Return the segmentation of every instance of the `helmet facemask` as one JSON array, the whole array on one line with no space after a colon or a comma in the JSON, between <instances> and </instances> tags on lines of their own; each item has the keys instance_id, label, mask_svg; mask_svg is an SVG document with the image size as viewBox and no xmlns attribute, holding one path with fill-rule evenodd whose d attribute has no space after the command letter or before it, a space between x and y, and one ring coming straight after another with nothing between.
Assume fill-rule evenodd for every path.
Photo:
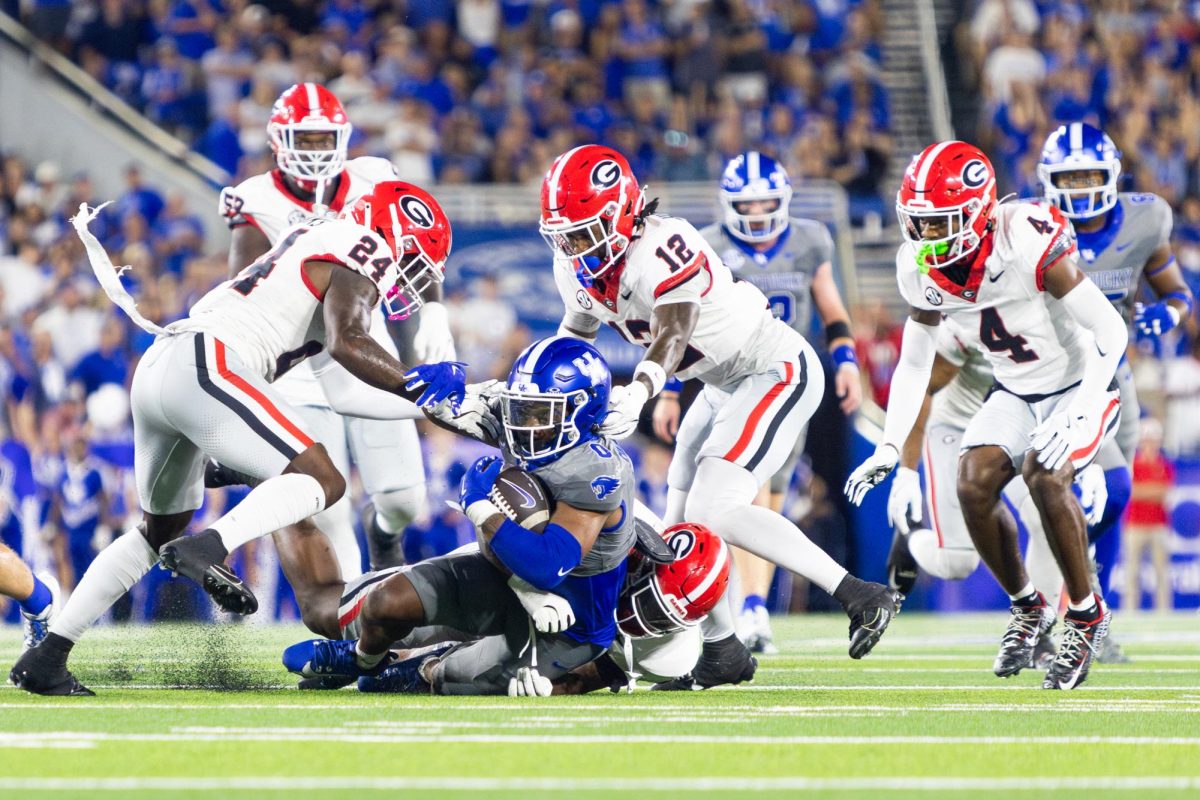
<instances>
[{"instance_id":1,"label":"helmet facemask","mask_svg":"<svg viewBox=\"0 0 1200 800\"><path fill-rule=\"evenodd\" d=\"M417 313L424 303L422 294L432 286L442 283L444 279L443 264L434 261L427 256L414 235L408 235L400 238L397 249L403 254L399 260L396 284L388 291L383 301L385 313L391 321L402 321Z\"/></svg>"},{"instance_id":2,"label":"helmet facemask","mask_svg":"<svg viewBox=\"0 0 1200 800\"><path fill-rule=\"evenodd\" d=\"M338 125L319 116L294 123L269 123L268 134L280 170L296 179L306 181L328 181L340 174L345 168L348 144L352 127L349 123ZM316 137L311 134L325 134L332 137L332 146L311 148Z\"/></svg>"},{"instance_id":3,"label":"helmet facemask","mask_svg":"<svg viewBox=\"0 0 1200 800\"><path fill-rule=\"evenodd\" d=\"M790 185L777 190L731 192L721 191L720 198L724 211L724 225L731 235L745 242L754 243L768 241L782 234L789 224L790 206L792 191ZM755 202L767 204L769 210L753 213L746 207Z\"/></svg>"},{"instance_id":4,"label":"helmet facemask","mask_svg":"<svg viewBox=\"0 0 1200 800\"><path fill-rule=\"evenodd\" d=\"M923 273L931 269L945 269L977 251L982 239L975 226L985 211L985 201L980 198L972 198L964 204L949 208L926 208L897 204L897 213L901 229L906 239L916 246L918 267ZM927 237L924 232L931 229L935 235Z\"/></svg>"},{"instance_id":5,"label":"helmet facemask","mask_svg":"<svg viewBox=\"0 0 1200 800\"><path fill-rule=\"evenodd\" d=\"M1116 205L1118 192L1117 185L1121 167L1119 161L1103 161L1085 162L1077 160L1055 165L1039 164L1036 170L1046 198L1057 206L1064 215L1071 219L1086 220L1108 212Z\"/></svg>"},{"instance_id":6,"label":"helmet facemask","mask_svg":"<svg viewBox=\"0 0 1200 800\"><path fill-rule=\"evenodd\" d=\"M656 574L652 572L631 589L623 593L618 611L618 624L623 631L633 636L661 637L698 624L699 620L687 620L685 606L677 596L663 594Z\"/></svg>"},{"instance_id":7,"label":"helmet facemask","mask_svg":"<svg viewBox=\"0 0 1200 800\"><path fill-rule=\"evenodd\" d=\"M582 390L566 393L529 390L511 385L501 391L501 418L508 446L513 455L527 463L553 456L575 446L583 436L575 421L577 411L588 402L588 393Z\"/></svg>"},{"instance_id":8,"label":"helmet facemask","mask_svg":"<svg viewBox=\"0 0 1200 800\"><path fill-rule=\"evenodd\" d=\"M605 205L600 213L580 221L567 221L560 224L541 221L540 232L553 251L572 261L575 265L577 275L588 280L596 280L611 269L629 245L629 238L616 232L614 223L619 207L615 201Z\"/></svg>"}]
</instances>

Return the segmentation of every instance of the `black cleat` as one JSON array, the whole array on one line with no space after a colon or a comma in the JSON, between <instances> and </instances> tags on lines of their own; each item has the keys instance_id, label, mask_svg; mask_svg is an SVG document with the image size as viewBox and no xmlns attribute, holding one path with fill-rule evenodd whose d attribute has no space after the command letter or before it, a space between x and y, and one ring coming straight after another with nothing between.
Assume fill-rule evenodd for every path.
<instances>
[{"instance_id":1,"label":"black cleat","mask_svg":"<svg viewBox=\"0 0 1200 800\"><path fill-rule=\"evenodd\" d=\"M898 612L900 601L912 592L919 575L919 567L909 549L907 535L900 532L899 528L895 528L893 539L887 562L888 587L901 597L896 603ZM919 524L909 520L910 530L915 530Z\"/></svg>"},{"instance_id":2,"label":"black cleat","mask_svg":"<svg viewBox=\"0 0 1200 800\"><path fill-rule=\"evenodd\" d=\"M998 653L993 664L993 672L999 677L1010 677L1018 674L1023 669L1033 666L1034 652L1040 640L1048 635L1056 622L1056 615L1046 602L1044 596L1038 591L1035 602L1027 603L1014 602L1010 608L1011 616Z\"/></svg>"},{"instance_id":3,"label":"black cleat","mask_svg":"<svg viewBox=\"0 0 1200 800\"><path fill-rule=\"evenodd\" d=\"M376 510L373 504L369 503L362 510L361 521L366 538L369 562L372 572L390 568L402 566L406 563L403 552L403 533L389 533L378 526Z\"/></svg>"},{"instance_id":4,"label":"black cleat","mask_svg":"<svg viewBox=\"0 0 1200 800\"><path fill-rule=\"evenodd\" d=\"M12 668L9 676L12 683L18 687L33 694L51 696L91 697L96 694L80 683L67 668L66 663L69 650L57 647L52 640L49 647L45 643L24 652Z\"/></svg>"},{"instance_id":5,"label":"black cleat","mask_svg":"<svg viewBox=\"0 0 1200 800\"><path fill-rule=\"evenodd\" d=\"M863 581L848 573L833 594L839 601L850 618L849 633L850 642L849 653L851 658L860 659L869 654L880 639L897 612L897 604L893 590L881 584Z\"/></svg>"},{"instance_id":6,"label":"black cleat","mask_svg":"<svg viewBox=\"0 0 1200 800\"><path fill-rule=\"evenodd\" d=\"M255 486L260 482L227 466L211 460L205 462L204 475L204 488L221 488L231 486Z\"/></svg>"},{"instance_id":7,"label":"black cleat","mask_svg":"<svg viewBox=\"0 0 1200 800\"><path fill-rule=\"evenodd\" d=\"M757 668L757 661L735 634L723 639L710 642L704 642L701 655L691 673L653 686L652 690L669 691L683 691L704 689L727 684L733 685L752 680Z\"/></svg>"},{"instance_id":8,"label":"black cleat","mask_svg":"<svg viewBox=\"0 0 1200 800\"><path fill-rule=\"evenodd\" d=\"M223 562L228 553L216 532L210 529L192 536L182 537L166 544L160 550L160 565L174 573L182 575L198 583L220 608L230 613L245 615L253 614L258 608L258 601L250 588Z\"/></svg>"},{"instance_id":9,"label":"black cleat","mask_svg":"<svg viewBox=\"0 0 1200 800\"><path fill-rule=\"evenodd\" d=\"M1081 619L1069 611L1064 619L1064 630L1057 655L1047 671L1043 684L1043 689L1071 690L1086 681L1093 657L1107 635L1112 613L1098 596L1097 608L1090 619Z\"/></svg>"}]
</instances>

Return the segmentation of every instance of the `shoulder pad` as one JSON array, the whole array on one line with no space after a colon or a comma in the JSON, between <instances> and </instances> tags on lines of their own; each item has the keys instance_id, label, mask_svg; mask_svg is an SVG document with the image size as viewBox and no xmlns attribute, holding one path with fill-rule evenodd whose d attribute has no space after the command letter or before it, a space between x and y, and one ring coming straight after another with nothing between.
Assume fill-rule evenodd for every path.
<instances>
[{"instance_id":1,"label":"shoulder pad","mask_svg":"<svg viewBox=\"0 0 1200 800\"><path fill-rule=\"evenodd\" d=\"M367 179L372 183L377 183L385 181L400 180L399 175L394 164L386 159L372 156L363 156L347 161L347 170L352 171L358 175Z\"/></svg>"}]
</instances>

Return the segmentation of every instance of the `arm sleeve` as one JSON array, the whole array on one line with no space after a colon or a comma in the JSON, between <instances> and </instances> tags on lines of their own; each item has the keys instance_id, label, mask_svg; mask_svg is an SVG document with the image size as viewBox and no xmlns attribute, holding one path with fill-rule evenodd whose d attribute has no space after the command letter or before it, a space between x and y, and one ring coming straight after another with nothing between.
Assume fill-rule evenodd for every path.
<instances>
[{"instance_id":1,"label":"arm sleeve","mask_svg":"<svg viewBox=\"0 0 1200 800\"><path fill-rule=\"evenodd\" d=\"M566 310L557 333L560 336L579 338L592 343L596 338L600 325L599 320L583 313ZM580 336L581 333L586 335Z\"/></svg>"},{"instance_id":2,"label":"arm sleeve","mask_svg":"<svg viewBox=\"0 0 1200 800\"><path fill-rule=\"evenodd\" d=\"M425 419L424 413L412 402L392 393L371 386L359 380L325 353L313 358L312 368L331 407L341 415L366 419L382 420Z\"/></svg>"},{"instance_id":3,"label":"arm sleeve","mask_svg":"<svg viewBox=\"0 0 1200 800\"><path fill-rule=\"evenodd\" d=\"M581 563L583 556L580 544L568 530L550 522L540 534L524 528L509 519L505 519L490 541L491 550L512 573L542 591L549 591L559 584L567 574Z\"/></svg>"},{"instance_id":4,"label":"arm sleeve","mask_svg":"<svg viewBox=\"0 0 1200 800\"><path fill-rule=\"evenodd\" d=\"M1128 343L1128 331L1124 321L1114 307L1092 281L1084 279L1060 300L1064 307L1075 321L1093 334L1095 341L1094 350L1088 353L1080 387L1075 396L1082 401L1102 397L1111 382Z\"/></svg>"},{"instance_id":5,"label":"arm sleeve","mask_svg":"<svg viewBox=\"0 0 1200 800\"><path fill-rule=\"evenodd\" d=\"M892 378L882 444L890 444L900 452L916 420L925 396L936 352L937 328L923 324L910 318L905 324L899 361Z\"/></svg>"}]
</instances>

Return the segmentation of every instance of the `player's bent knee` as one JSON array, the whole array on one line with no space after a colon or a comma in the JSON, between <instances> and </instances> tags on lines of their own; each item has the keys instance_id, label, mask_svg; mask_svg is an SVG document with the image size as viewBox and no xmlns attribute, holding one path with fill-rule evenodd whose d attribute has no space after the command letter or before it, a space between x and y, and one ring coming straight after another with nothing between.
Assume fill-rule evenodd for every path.
<instances>
[{"instance_id":1,"label":"player's bent knee","mask_svg":"<svg viewBox=\"0 0 1200 800\"><path fill-rule=\"evenodd\" d=\"M398 533L404 530L408 525L424 516L427 508L427 488L423 483L405 488L376 493L370 496L375 509L377 521L381 528L390 533Z\"/></svg>"},{"instance_id":2,"label":"player's bent knee","mask_svg":"<svg viewBox=\"0 0 1200 800\"><path fill-rule=\"evenodd\" d=\"M182 536L195 513L195 510L171 514L155 514L145 513L143 520L138 526L139 531L150 546L156 551L169 542Z\"/></svg>"},{"instance_id":3,"label":"player's bent knee","mask_svg":"<svg viewBox=\"0 0 1200 800\"><path fill-rule=\"evenodd\" d=\"M909 534L909 549L920 568L935 577L946 580L962 580L972 574L978 567L980 560L979 554L972 549L943 547L939 544L936 533L927 529L918 529Z\"/></svg>"},{"instance_id":4,"label":"player's bent knee","mask_svg":"<svg viewBox=\"0 0 1200 800\"><path fill-rule=\"evenodd\" d=\"M285 472L297 472L309 475L321 484L326 500L325 508L330 507L340 500L345 493L347 486L345 478L335 465L322 444L315 443L290 462Z\"/></svg>"},{"instance_id":5,"label":"player's bent knee","mask_svg":"<svg viewBox=\"0 0 1200 800\"><path fill-rule=\"evenodd\" d=\"M1070 492L1074 475L1073 470L1069 464L1057 470L1048 470L1031 455L1026 458L1022 471L1025 482L1031 494L1041 497L1047 493Z\"/></svg>"}]
</instances>

